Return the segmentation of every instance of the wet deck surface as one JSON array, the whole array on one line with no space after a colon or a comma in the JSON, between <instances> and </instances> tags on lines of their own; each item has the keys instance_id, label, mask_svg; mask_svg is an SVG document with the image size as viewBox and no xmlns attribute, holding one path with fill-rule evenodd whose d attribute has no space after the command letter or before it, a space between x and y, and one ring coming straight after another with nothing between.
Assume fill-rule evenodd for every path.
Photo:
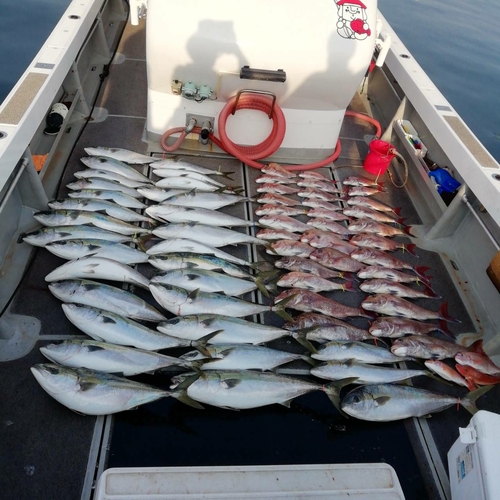
<instances>
[{"instance_id":1,"label":"wet deck surface","mask_svg":"<svg viewBox=\"0 0 500 500\"><path fill-rule=\"evenodd\" d=\"M407 499L437 498L412 421L378 424L341 418L323 393L313 393L294 400L290 409L278 405L252 410L237 412L208 407L203 411L194 410L174 400L166 399L114 417L107 466L145 466L387 462L395 468ZM37 318L41 323L40 340L30 354L18 360L0 364L0 383L3 404L0 410L1 467L0 486L6 498L27 499L80 498L84 482L96 419L77 415L58 404L39 387L28 369L33 364L46 361L37 349L52 338L72 338L83 335L64 316L58 301L49 291L43 277L64 262L44 249L38 249L12 305L11 312ZM62 182L59 199L67 194L66 184L72 180L74 172L83 168L79 160L87 146L121 147L146 153L146 146L141 140L146 110L145 99L131 99L131 96L146 96L146 82L142 58L144 43L143 31L128 27L119 49L126 61L113 67L107 84L97 104L111 115L105 121L88 125L74 151ZM463 323L450 327L454 333L470 331L473 325L438 254L417 249L418 259L406 253L397 256L431 268L432 286L448 303L450 314L461 319ZM372 132L371 127L346 121L341 133L343 152L336 164L335 177L340 180L351 174L361 174L359 166L368 149L362 137ZM466 426L471 417L465 410L452 408L433 416L428 422L442 460L458 435L458 426ZM245 187L247 195L254 196L257 171L246 168L237 160L193 157L188 160L197 164L236 172L233 183ZM405 191L391 188L388 182L389 192L377 198L394 206L401 206L407 225L419 224L420 220ZM252 246L243 246L228 251L255 261L275 259ZM463 389L419 379L415 385L458 396L466 395ZM366 294L337 292L329 295L348 305L359 306ZM499 411L498 387L480 399L479 407ZM221 210L243 218L253 217L254 206L245 204ZM170 384L167 374L134 378L163 388ZM292 339L273 342L271 346L302 353L303 348ZM282 319L267 312L261 319L269 324L282 324ZM442 301L427 301L416 302L436 311ZM156 271L150 265L140 265L139 270L149 277ZM154 303L148 292L137 289L136 293ZM367 327L366 319L354 319L352 324ZM118 99L118 88L124 87L126 99ZM354 98L353 106L360 110L361 102ZM126 78L134 74L134 82Z\"/></svg>"}]
</instances>

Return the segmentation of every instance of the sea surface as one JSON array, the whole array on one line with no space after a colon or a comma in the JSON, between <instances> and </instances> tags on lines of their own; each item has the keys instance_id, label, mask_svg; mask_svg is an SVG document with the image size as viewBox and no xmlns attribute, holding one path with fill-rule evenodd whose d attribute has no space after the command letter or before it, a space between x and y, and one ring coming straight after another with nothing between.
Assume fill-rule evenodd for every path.
<instances>
[{"instance_id":1,"label":"sea surface","mask_svg":"<svg viewBox=\"0 0 500 500\"><path fill-rule=\"evenodd\" d=\"M498 89L500 82L500 2L496 0L478 0L474 2L463 0L379 0L379 8L419 63L480 140L496 159L500 162L500 96ZM69 4L70 0L3 0L0 21L0 103L5 98L36 54Z\"/></svg>"}]
</instances>

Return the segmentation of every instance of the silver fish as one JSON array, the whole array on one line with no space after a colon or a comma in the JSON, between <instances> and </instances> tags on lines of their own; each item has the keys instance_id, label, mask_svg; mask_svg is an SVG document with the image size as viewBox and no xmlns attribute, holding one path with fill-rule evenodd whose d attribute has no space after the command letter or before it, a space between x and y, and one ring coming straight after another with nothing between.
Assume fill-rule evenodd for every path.
<instances>
[{"instance_id":1,"label":"silver fish","mask_svg":"<svg viewBox=\"0 0 500 500\"><path fill-rule=\"evenodd\" d=\"M44 247L51 242L76 239L98 239L121 243L121 242L132 241L132 237L127 235L112 232L97 227L87 226L62 226L58 227L45 227L39 230L27 234L23 237L23 241L34 246Z\"/></svg>"},{"instance_id":2,"label":"silver fish","mask_svg":"<svg viewBox=\"0 0 500 500\"><path fill-rule=\"evenodd\" d=\"M152 166L156 169L167 169L180 171L193 172L206 175L211 175L222 176L227 178L235 172L223 172L219 170L215 170L199 166L186 161L178 160L171 158L167 158L155 162Z\"/></svg>"},{"instance_id":3,"label":"silver fish","mask_svg":"<svg viewBox=\"0 0 500 500\"><path fill-rule=\"evenodd\" d=\"M144 187L137 188L137 192L142 196L150 200L158 202L162 202L178 195L182 195L188 192L183 189L164 189L154 186L148 186Z\"/></svg>"},{"instance_id":4,"label":"silver fish","mask_svg":"<svg viewBox=\"0 0 500 500\"><path fill-rule=\"evenodd\" d=\"M82 239L78 240L65 240L52 242L46 245L46 249L52 253L62 258L69 260L78 259L89 256L96 256L110 259L123 264L133 264L144 263L148 261L148 256L144 251L133 248L128 245L103 240L91 239Z\"/></svg>"},{"instance_id":5,"label":"silver fish","mask_svg":"<svg viewBox=\"0 0 500 500\"><path fill-rule=\"evenodd\" d=\"M137 296L127 291L111 286L88 280L66 280L49 284L48 288L54 296L66 303L75 304L79 305L74 307L81 307L85 306L97 308L114 313L123 317L152 322L159 322L165 320L165 316L152 306ZM83 323L88 319L82 319Z\"/></svg>"},{"instance_id":6,"label":"silver fish","mask_svg":"<svg viewBox=\"0 0 500 500\"><path fill-rule=\"evenodd\" d=\"M163 179L172 178L172 177L179 178L191 179L202 182L205 184L216 186L219 188L226 188L226 185L217 181L213 179L209 176L204 174L199 173L190 171L184 171L174 170L167 168L155 168L153 171L154 174ZM170 187L168 186L162 186L160 180L155 184L159 187Z\"/></svg>"},{"instance_id":7,"label":"silver fish","mask_svg":"<svg viewBox=\"0 0 500 500\"><path fill-rule=\"evenodd\" d=\"M149 284L149 280L141 274L130 267L110 259L98 257L89 256L84 258L69 261L55 269L45 277L45 281L50 282L71 279L89 278L100 279L123 282L133 284L148 289Z\"/></svg>"},{"instance_id":8,"label":"silver fish","mask_svg":"<svg viewBox=\"0 0 500 500\"><path fill-rule=\"evenodd\" d=\"M234 256L217 248L194 241L185 239L175 239L173 240L165 240L153 246L146 251L150 255L160 255L172 253L181 253L185 252L202 254L213 255L220 258L235 264L250 267L254 267L254 265L249 262Z\"/></svg>"},{"instance_id":9,"label":"silver fish","mask_svg":"<svg viewBox=\"0 0 500 500\"><path fill-rule=\"evenodd\" d=\"M153 234L163 239L171 239L176 238L197 240L214 247L219 247L229 245L233 245L241 243L266 244L263 240L241 232L232 230L226 228L208 225L194 222L188 223L171 223L167 225L160 226L153 230Z\"/></svg>"},{"instance_id":10,"label":"silver fish","mask_svg":"<svg viewBox=\"0 0 500 500\"><path fill-rule=\"evenodd\" d=\"M149 185L151 183L132 179L130 179L122 175L116 173L103 170L93 169L86 169L82 171L75 172L74 175L77 179L102 179L111 181L118 182L124 186L131 188L135 188Z\"/></svg>"},{"instance_id":11,"label":"silver fish","mask_svg":"<svg viewBox=\"0 0 500 500\"><path fill-rule=\"evenodd\" d=\"M190 361L204 361L200 368L202 371L219 370L255 370L270 371L277 367L292 361L302 360L311 363L309 356L282 351L262 346L239 344L217 344L205 348L210 355L210 359L198 351L191 351L179 357L183 360Z\"/></svg>"},{"instance_id":12,"label":"silver fish","mask_svg":"<svg viewBox=\"0 0 500 500\"><path fill-rule=\"evenodd\" d=\"M189 339L179 338L148 328L137 322L114 313L97 308L75 304L63 304L62 308L68 319L78 328L98 342L103 341L114 345L129 346L149 351L155 351L173 348L202 345Z\"/></svg>"},{"instance_id":13,"label":"silver fish","mask_svg":"<svg viewBox=\"0 0 500 500\"><path fill-rule=\"evenodd\" d=\"M40 348L41 353L52 362L72 368L84 368L106 373L119 374L126 376L132 376L143 373L151 373L164 368L172 366L187 368L192 368L192 363L179 358L162 355L150 351L91 340L67 340L57 344L48 344Z\"/></svg>"},{"instance_id":14,"label":"silver fish","mask_svg":"<svg viewBox=\"0 0 500 500\"><path fill-rule=\"evenodd\" d=\"M111 172L125 177L129 179L140 181L145 183L152 184L153 181L139 172L133 167L121 161L106 157L92 156L80 158L83 164L92 169Z\"/></svg>"},{"instance_id":15,"label":"silver fish","mask_svg":"<svg viewBox=\"0 0 500 500\"><path fill-rule=\"evenodd\" d=\"M72 410L85 415L106 415L128 410L170 395L169 391L161 390L151 386L111 375L84 369L85 368L72 369L51 364L38 364L30 368L37 381L46 392L57 401Z\"/></svg>"},{"instance_id":16,"label":"silver fish","mask_svg":"<svg viewBox=\"0 0 500 500\"><path fill-rule=\"evenodd\" d=\"M159 323L157 327L159 331L169 335L191 341L195 341L215 332L219 332L215 335L206 342L211 345L226 344L260 344L272 341L279 338L292 336L299 338L301 336L287 330L242 319L219 314L202 314L200 315L189 315L178 317Z\"/></svg>"},{"instance_id":17,"label":"silver fish","mask_svg":"<svg viewBox=\"0 0 500 500\"><path fill-rule=\"evenodd\" d=\"M228 296L240 296L249 292L256 290L257 286L254 281L250 281L240 278L229 276L225 274L207 270L195 269L177 269L159 273L150 280L150 283L172 285L178 286L190 291L198 290L211 293L218 292L224 293Z\"/></svg>"},{"instance_id":18,"label":"silver fish","mask_svg":"<svg viewBox=\"0 0 500 500\"><path fill-rule=\"evenodd\" d=\"M124 222L116 218L95 212L91 212L72 210L55 210L51 211L41 211L34 214L35 219L46 226L52 227L69 226L73 225L77 226L89 224L102 229L126 235L133 235L145 233L149 233L151 230L142 227Z\"/></svg>"},{"instance_id":19,"label":"silver fish","mask_svg":"<svg viewBox=\"0 0 500 500\"><path fill-rule=\"evenodd\" d=\"M142 196L137 190L133 188L129 188L123 185L116 181L94 178L89 180L81 179L77 181L68 184L65 186L74 191L79 190L100 190L117 191L122 193L133 198L141 198Z\"/></svg>"},{"instance_id":20,"label":"silver fish","mask_svg":"<svg viewBox=\"0 0 500 500\"><path fill-rule=\"evenodd\" d=\"M363 420L381 422L393 421L413 417L420 417L444 410L459 403L472 414L477 412L475 401L492 387L485 387L472 392L463 398L459 398L436 393L426 390L408 386L389 384L377 384L357 388L350 392L341 402L341 409L350 416Z\"/></svg>"},{"instance_id":21,"label":"silver fish","mask_svg":"<svg viewBox=\"0 0 500 500\"><path fill-rule=\"evenodd\" d=\"M354 360L360 363L377 364L396 363L407 360L409 358L403 358L395 355L389 350L385 348L357 341L332 341L318 347L318 352L311 354L312 358L322 361L329 361L346 362L350 360Z\"/></svg>"},{"instance_id":22,"label":"silver fish","mask_svg":"<svg viewBox=\"0 0 500 500\"><path fill-rule=\"evenodd\" d=\"M342 362L340 361L331 361L325 362L311 369L311 374L320 378L333 381L347 379L349 378L354 379L352 383L359 385L396 382L419 376L428 376L432 374L425 370L416 370L382 367L369 365L351 360Z\"/></svg>"},{"instance_id":23,"label":"silver fish","mask_svg":"<svg viewBox=\"0 0 500 500\"><path fill-rule=\"evenodd\" d=\"M449 316L447 310L447 305L445 302L437 312L428 310L418 306L402 298L396 297L392 295L382 294L367 297L360 306L365 310L372 311L390 316L397 316L424 321L433 319L440 320L444 320L450 322L461 322Z\"/></svg>"},{"instance_id":24,"label":"silver fish","mask_svg":"<svg viewBox=\"0 0 500 500\"><path fill-rule=\"evenodd\" d=\"M88 199L111 200L123 207L141 209L146 207L145 203L140 202L137 198L129 196L119 191L102 189L83 189L81 190L75 191L68 193L69 198Z\"/></svg>"},{"instance_id":25,"label":"silver fish","mask_svg":"<svg viewBox=\"0 0 500 500\"><path fill-rule=\"evenodd\" d=\"M189 207L197 207L214 210L227 206L239 203L250 201L250 198L234 194L214 192L198 192L195 190L183 192L168 198L168 204Z\"/></svg>"},{"instance_id":26,"label":"silver fish","mask_svg":"<svg viewBox=\"0 0 500 500\"><path fill-rule=\"evenodd\" d=\"M95 147L89 147L84 149L89 156L97 156L106 157L131 164L148 164L156 161L156 158L140 154L139 153L119 148Z\"/></svg>"},{"instance_id":27,"label":"silver fish","mask_svg":"<svg viewBox=\"0 0 500 500\"><path fill-rule=\"evenodd\" d=\"M246 409L259 407L277 403L289 406L292 399L304 394L315 391L324 391L334 404L338 406L338 388L330 384L326 386L293 377L268 373L258 373L245 370L241 371L204 371L196 381L190 384L186 391L188 396L196 401L218 407L236 409Z\"/></svg>"},{"instance_id":28,"label":"silver fish","mask_svg":"<svg viewBox=\"0 0 500 500\"><path fill-rule=\"evenodd\" d=\"M244 317L269 311L273 311L282 316L289 317L284 311L286 301L281 304L278 301L275 306L268 306L254 303L233 297L229 297L221 294L202 292L197 291L189 292L185 289L176 286L154 283L150 283L149 287L154 298L167 310L176 315L180 316L198 314L213 314L217 313L234 317Z\"/></svg>"},{"instance_id":29,"label":"silver fish","mask_svg":"<svg viewBox=\"0 0 500 500\"><path fill-rule=\"evenodd\" d=\"M208 225L217 226L224 226L231 227L236 226L253 227L255 223L217 211L201 208L184 207L180 206L165 204L148 207L145 212L152 217L158 220L177 223L184 223L195 222Z\"/></svg>"},{"instance_id":30,"label":"silver fish","mask_svg":"<svg viewBox=\"0 0 500 500\"><path fill-rule=\"evenodd\" d=\"M195 189L202 191L214 192L222 189L221 186L214 184L214 181L211 182L207 182L184 175L178 175L180 176L164 178L159 181L155 184L158 188L181 189L190 190ZM222 192L233 192L232 188L228 187Z\"/></svg>"},{"instance_id":31,"label":"silver fish","mask_svg":"<svg viewBox=\"0 0 500 500\"><path fill-rule=\"evenodd\" d=\"M154 221L147 217L142 215L135 211L122 206L116 203L105 200L80 198L65 198L67 199L55 200L48 203L49 207L55 210L71 210L95 212L102 212L108 215L127 222L144 222L153 223Z\"/></svg>"}]
</instances>

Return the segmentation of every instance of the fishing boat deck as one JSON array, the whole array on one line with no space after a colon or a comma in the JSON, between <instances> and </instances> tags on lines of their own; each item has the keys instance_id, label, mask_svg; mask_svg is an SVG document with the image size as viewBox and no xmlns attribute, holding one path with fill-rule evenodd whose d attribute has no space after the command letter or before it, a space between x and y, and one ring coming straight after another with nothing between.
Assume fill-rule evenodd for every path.
<instances>
[{"instance_id":1,"label":"fishing boat deck","mask_svg":"<svg viewBox=\"0 0 500 500\"><path fill-rule=\"evenodd\" d=\"M25 315L26 331L40 325L37 341L31 352L18 360L0 363L0 386L2 390L1 427L2 446L0 488L5 498L28 499L90 499L96 478L108 467L204 465L291 464L386 462L395 468L407 499L440 498L448 492L446 454L458 435L458 426L466 426L471 416L464 410L449 409L428 419L415 419L391 423L373 423L340 417L323 393L312 393L295 400L289 409L279 405L239 412L207 407L204 411L195 410L169 398L111 417L88 417L72 413L45 393L30 373L29 367L45 360L38 349L47 342L84 337L64 316L59 302L49 291L43 278L63 261L46 250L37 248L6 315ZM120 147L148 154L147 145L142 140L146 111L145 25L126 27L108 78L99 96L94 113L74 149L61 182L59 199L69 192L65 186L82 167L80 160L87 146ZM474 330L474 323L467 313L453 279L439 254L418 249L418 259L404 252L400 257L431 268L432 286L448 303L450 314L463 322L450 328L455 334ZM340 180L348 175L361 173L359 167L367 151L364 135L373 133L370 126L346 120L341 133L342 153L333 170L327 167L321 171ZM196 164L235 172L233 185L243 185L248 196L254 196L257 171L226 157L193 156L188 160ZM401 208L407 224L417 226L422 223L406 189L397 189L387 183L388 193L379 196L380 200ZM275 259L253 246L226 249L254 261ZM463 397L464 389L418 379L415 385ZM499 388L495 387L478 403L481 408L497 412L500 408ZM337 292L333 297L348 305L359 306L364 296L363 292L347 293ZM242 204L222 211L253 220L253 204ZM170 373L142 377L136 379L165 388L169 385ZM273 342L274 347L302 352L303 348L292 339ZM351 103L352 110L373 112L366 100L357 95ZM270 324L281 324L282 320L271 312L255 319ZM300 374L306 373L306 366L296 363L285 368ZM139 270L149 277L155 271L150 265L140 265ZM441 301L416 302L437 310ZM153 302L147 291L135 290L138 294ZM366 327L366 319L356 319L351 323ZM257 293L254 299L265 300Z\"/></svg>"}]
</instances>

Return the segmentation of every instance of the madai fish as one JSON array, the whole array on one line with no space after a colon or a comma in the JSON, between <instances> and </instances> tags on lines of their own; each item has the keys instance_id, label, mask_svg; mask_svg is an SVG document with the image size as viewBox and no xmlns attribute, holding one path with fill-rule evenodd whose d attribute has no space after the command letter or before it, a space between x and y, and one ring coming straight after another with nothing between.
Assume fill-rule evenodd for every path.
<instances>
[{"instance_id":1,"label":"madai fish","mask_svg":"<svg viewBox=\"0 0 500 500\"><path fill-rule=\"evenodd\" d=\"M354 186L373 187L377 187L382 190L386 190L383 188L384 183L376 180L372 180L364 177L358 176L349 176L342 181L342 184L348 186Z\"/></svg>"},{"instance_id":2,"label":"madai fish","mask_svg":"<svg viewBox=\"0 0 500 500\"><path fill-rule=\"evenodd\" d=\"M422 291L411 288L399 283L389 280L373 279L375 280L368 280L361 283L359 288L366 293L385 294L390 294L398 297L419 299L417 298L441 298L433 290L428 287Z\"/></svg>"},{"instance_id":3,"label":"madai fish","mask_svg":"<svg viewBox=\"0 0 500 500\"><path fill-rule=\"evenodd\" d=\"M88 280L65 280L49 284L49 289L53 295L64 302L85 305L98 308L115 313L122 316L139 320L157 322L167 319L159 311L139 297L125 290L111 286Z\"/></svg>"},{"instance_id":4,"label":"madai fish","mask_svg":"<svg viewBox=\"0 0 500 500\"><path fill-rule=\"evenodd\" d=\"M38 364L30 368L37 381L46 392L57 401L75 412L86 415L106 415L128 410L170 395L170 391L161 390L152 386L107 374L81 368L72 369L52 364Z\"/></svg>"},{"instance_id":5,"label":"madai fish","mask_svg":"<svg viewBox=\"0 0 500 500\"><path fill-rule=\"evenodd\" d=\"M431 277L420 274L409 274L393 269L381 266L368 266L357 273L358 278L363 279L388 279L396 282L405 283L418 282L428 283ZM422 268L420 268L420 269L422 273Z\"/></svg>"},{"instance_id":6,"label":"madai fish","mask_svg":"<svg viewBox=\"0 0 500 500\"><path fill-rule=\"evenodd\" d=\"M98 257L89 256L70 261L60 266L47 275L44 279L48 282L58 281L70 279L89 278L109 280L133 284L148 289L149 280L144 276L130 267L110 259Z\"/></svg>"},{"instance_id":7,"label":"madai fish","mask_svg":"<svg viewBox=\"0 0 500 500\"><path fill-rule=\"evenodd\" d=\"M276 297L276 301L282 301L287 300L287 307L297 310L307 312L315 311L335 318L342 319L353 316L372 317L360 309L347 306L328 298L324 297L319 294L307 290L299 289L286 290Z\"/></svg>"},{"instance_id":8,"label":"madai fish","mask_svg":"<svg viewBox=\"0 0 500 500\"><path fill-rule=\"evenodd\" d=\"M295 178L291 178L285 175L281 176L276 175L276 173L271 174L263 174L256 178L255 181L258 184L269 184L267 183L276 184L295 184Z\"/></svg>"},{"instance_id":9,"label":"madai fish","mask_svg":"<svg viewBox=\"0 0 500 500\"><path fill-rule=\"evenodd\" d=\"M414 250L416 246L415 244L408 244L400 242L381 236L374 234L364 234L362 233L353 235L349 240L351 244L361 248L373 248L385 251L394 251L399 250L410 253L412 255L416 255Z\"/></svg>"},{"instance_id":10,"label":"madai fish","mask_svg":"<svg viewBox=\"0 0 500 500\"><path fill-rule=\"evenodd\" d=\"M208 335L195 341L174 337L159 331L153 330L137 322L111 312L78 304L62 304L63 311L69 320L78 328L96 341L117 345L128 346L150 351L192 346L203 346L212 335Z\"/></svg>"},{"instance_id":11,"label":"madai fish","mask_svg":"<svg viewBox=\"0 0 500 500\"><path fill-rule=\"evenodd\" d=\"M453 336L451 332L447 329L445 322L439 322L439 324L427 323L420 321L405 318L395 317L381 317L373 321L369 329L370 333L375 337L379 337L398 338L407 335L427 335L434 331L440 332L450 336Z\"/></svg>"},{"instance_id":12,"label":"madai fish","mask_svg":"<svg viewBox=\"0 0 500 500\"><path fill-rule=\"evenodd\" d=\"M132 376L143 373L151 373L172 366L176 366L190 369L193 365L188 361L180 358L168 356L145 350L106 343L93 340L67 340L57 344L48 344L39 348L43 355L51 361L71 368L85 368L107 373L118 374L125 376Z\"/></svg>"},{"instance_id":13,"label":"madai fish","mask_svg":"<svg viewBox=\"0 0 500 500\"><path fill-rule=\"evenodd\" d=\"M174 314L179 316L196 314L217 313L235 317L242 317L265 312L272 311L288 320L291 317L286 313L284 309L286 305L291 299L287 300L278 300L274 306L268 306L254 303L220 294L195 291L189 292L185 289L177 286L151 283L149 287L153 296L162 307Z\"/></svg>"},{"instance_id":14,"label":"madai fish","mask_svg":"<svg viewBox=\"0 0 500 500\"><path fill-rule=\"evenodd\" d=\"M376 384L361 387L353 390L345 396L341 403L341 409L350 416L363 420L385 422L398 420L413 417L421 417L444 410L454 405L460 404L472 414L477 412L475 401L492 387L485 387L472 392L463 398L459 398L435 393L430 391L409 386L390 384Z\"/></svg>"},{"instance_id":15,"label":"madai fish","mask_svg":"<svg viewBox=\"0 0 500 500\"><path fill-rule=\"evenodd\" d=\"M358 219L358 220L351 222L348 227L348 231L353 234L360 233L370 233L389 237L401 235L406 235L413 236L411 232L411 226L407 226L401 228L390 226L386 224L371 220L363 219Z\"/></svg>"},{"instance_id":16,"label":"madai fish","mask_svg":"<svg viewBox=\"0 0 500 500\"><path fill-rule=\"evenodd\" d=\"M398 356L408 356L423 359L438 359L438 360L454 358L458 353L467 352L469 349L457 343L426 336L411 336L397 339L396 339L391 347L391 351Z\"/></svg>"},{"instance_id":17,"label":"madai fish","mask_svg":"<svg viewBox=\"0 0 500 500\"><path fill-rule=\"evenodd\" d=\"M364 268L364 264L351 258L343 252L327 247L325 248L318 248L311 252L309 256L311 260L315 261L328 268L346 272L357 272Z\"/></svg>"},{"instance_id":18,"label":"madai fish","mask_svg":"<svg viewBox=\"0 0 500 500\"><path fill-rule=\"evenodd\" d=\"M133 167L123 162L108 157L90 156L81 158L82 163L91 169L96 169L98 170L112 172L133 180L141 181L148 184L152 184L153 181L139 172Z\"/></svg>"},{"instance_id":19,"label":"madai fish","mask_svg":"<svg viewBox=\"0 0 500 500\"><path fill-rule=\"evenodd\" d=\"M84 149L87 154L91 156L95 156L106 157L131 164L148 164L153 162L157 159L153 158L155 157L143 155L139 153L124 149L118 148L96 147L89 147Z\"/></svg>"},{"instance_id":20,"label":"madai fish","mask_svg":"<svg viewBox=\"0 0 500 500\"><path fill-rule=\"evenodd\" d=\"M364 310L386 315L391 316L396 316L425 321L426 320L444 320L450 322L460 322L459 320L449 316L446 303L442 304L437 312L428 310L399 297L385 294L377 294L377 295L366 298L361 305Z\"/></svg>"}]
</instances>

